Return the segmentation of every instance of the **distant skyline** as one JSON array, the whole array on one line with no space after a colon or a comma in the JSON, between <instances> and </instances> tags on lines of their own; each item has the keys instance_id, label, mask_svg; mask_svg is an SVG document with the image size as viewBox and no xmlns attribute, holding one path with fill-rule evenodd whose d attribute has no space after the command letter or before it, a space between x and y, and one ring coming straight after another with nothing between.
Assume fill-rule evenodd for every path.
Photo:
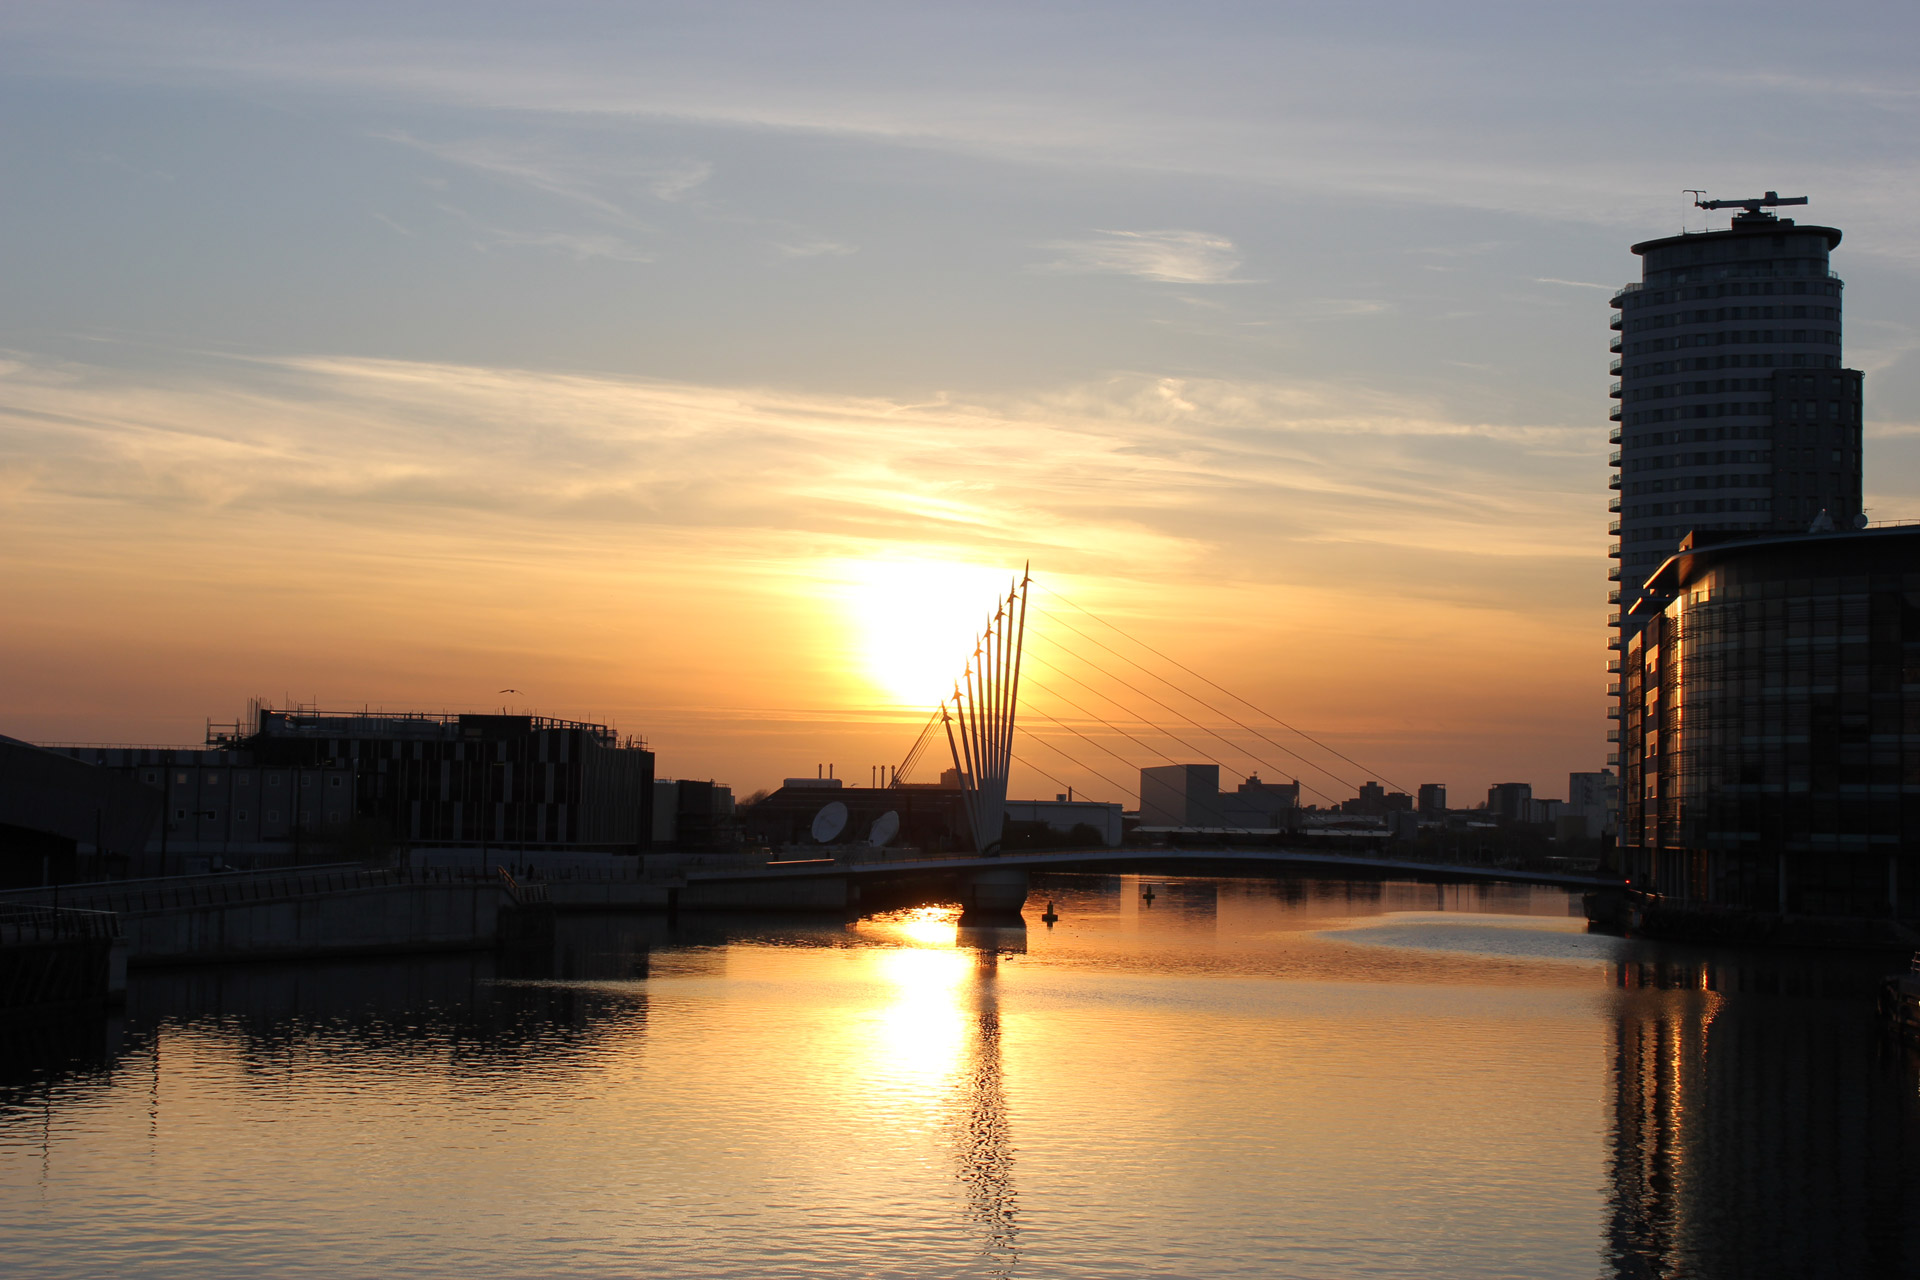
<instances>
[{"instance_id":1,"label":"distant skyline","mask_svg":"<svg viewBox=\"0 0 1920 1280\"><path fill-rule=\"evenodd\" d=\"M1895 5L1530 6L974 5L942 11L879 5L13 5L0 13L5 292L0 294L1 733L33 739L192 742L255 695L332 705L488 709L511 687L526 710L612 721L651 740L664 776L717 777L744 793L830 760L855 781L904 753L999 585L1020 566L1407 785L1444 780L1457 804L1516 779L1548 795L1604 761L1608 294L1639 273L1629 243L1709 224L1682 193L1810 195L1798 217L1843 229L1847 365L1866 370L1866 506L1872 519L1920 518L1920 238L1913 234L1920 97L1910 64L1920 16ZM1054 783L1015 771L1014 794L1052 794Z\"/></svg>"}]
</instances>

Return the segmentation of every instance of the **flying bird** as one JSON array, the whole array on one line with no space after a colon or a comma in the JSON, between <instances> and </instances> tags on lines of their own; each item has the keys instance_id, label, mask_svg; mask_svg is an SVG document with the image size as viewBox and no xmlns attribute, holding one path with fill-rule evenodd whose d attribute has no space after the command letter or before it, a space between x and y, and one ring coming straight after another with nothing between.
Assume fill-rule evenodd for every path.
<instances>
[{"instance_id":1,"label":"flying bird","mask_svg":"<svg viewBox=\"0 0 1920 1280\"><path fill-rule=\"evenodd\" d=\"M516 694L520 692L516 689L509 688L498 691L500 693L514 693Z\"/></svg>"}]
</instances>

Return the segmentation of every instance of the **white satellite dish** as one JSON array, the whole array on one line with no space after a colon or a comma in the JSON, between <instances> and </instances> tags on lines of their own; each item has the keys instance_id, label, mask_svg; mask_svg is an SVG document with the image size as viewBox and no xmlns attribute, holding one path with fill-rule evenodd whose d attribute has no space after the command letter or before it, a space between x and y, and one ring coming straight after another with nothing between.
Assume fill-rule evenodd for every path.
<instances>
[{"instance_id":1,"label":"white satellite dish","mask_svg":"<svg viewBox=\"0 0 1920 1280\"><path fill-rule=\"evenodd\" d=\"M870 832L868 843L875 848L883 848L899 833L900 823L898 812L890 810L879 817L874 823Z\"/></svg>"},{"instance_id":2,"label":"white satellite dish","mask_svg":"<svg viewBox=\"0 0 1920 1280\"><path fill-rule=\"evenodd\" d=\"M811 827L811 835L817 843L826 844L831 842L841 834L847 824L848 812L846 805L838 800L827 804L816 814Z\"/></svg>"}]
</instances>

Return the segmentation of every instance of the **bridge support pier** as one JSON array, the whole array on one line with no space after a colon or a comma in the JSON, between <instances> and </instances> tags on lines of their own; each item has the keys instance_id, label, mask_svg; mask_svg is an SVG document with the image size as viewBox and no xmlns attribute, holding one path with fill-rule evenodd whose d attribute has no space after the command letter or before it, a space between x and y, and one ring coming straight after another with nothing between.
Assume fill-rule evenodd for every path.
<instances>
[{"instance_id":1,"label":"bridge support pier","mask_svg":"<svg viewBox=\"0 0 1920 1280\"><path fill-rule=\"evenodd\" d=\"M976 870L967 874L961 886L963 911L959 923L961 927L1025 927L1021 913L1028 891L1028 872L1023 868Z\"/></svg>"}]
</instances>

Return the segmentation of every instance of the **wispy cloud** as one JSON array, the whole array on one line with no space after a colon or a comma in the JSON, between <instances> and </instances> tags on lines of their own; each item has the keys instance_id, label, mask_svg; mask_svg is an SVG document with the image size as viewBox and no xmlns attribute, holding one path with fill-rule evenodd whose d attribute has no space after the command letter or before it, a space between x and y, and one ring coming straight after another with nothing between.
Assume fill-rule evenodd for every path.
<instances>
[{"instance_id":1,"label":"wispy cloud","mask_svg":"<svg viewBox=\"0 0 1920 1280\"><path fill-rule=\"evenodd\" d=\"M455 509L552 523L579 520L935 544L985 539L1047 544L1085 564L1151 563L1174 570L1231 543L1325 541L1337 529L1410 547L1485 552L1489 527L1531 522L1533 551L1575 553L1589 530L1565 517L1559 493L1517 488L1501 470L1437 450L1430 441L1471 438L1497 451L1505 465L1564 452L1563 432L1547 428L1496 429L1452 420L1414 402L1345 389L1126 376L1023 400L909 403L404 362L329 358L242 362L227 379L139 381L88 367L19 360L0 377L0 414L10 441L0 461L34 470L14 502L84 501L227 512L303 508L341 515L368 504L423 520Z\"/></svg>"},{"instance_id":2,"label":"wispy cloud","mask_svg":"<svg viewBox=\"0 0 1920 1280\"><path fill-rule=\"evenodd\" d=\"M834 257L851 255L857 252L858 247L829 239L809 239L789 242L776 242L774 246L781 255L793 258Z\"/></svg>"},{"instance_id":3,"label":"wispy cloud","mask_svg":"<svg viewBox=\"0 0 1920 1280\"><path fill-rule=\"evenodd\" d=\"M1594 289L1611 291L1618 287L1600 283L1549 277L1534 277L1533 281L1537 283L1571 287Z\"/></svg>"},{"instance_id":4,"label":"wispy cloud","mask_svg":"<svg viewBox=\"0 0 1920 1280\"><path fill-rule=\"evenodd\" d=\"M1233 241L1221 235L1191 230L1129 231L1104 229L1088 239L1055 241L1044 246L1060 255L1040 268L1047 271L1111 273L1129 275L1148 280L1188 284L1230 283L1241 261Z\"/></svg>"},{"instance_id":5,"label":"wispy cloud","mask_svg":"<svg viewBox=\"0 0 1920 1280\"><path fill-rule=\"evenodd\" d=\"M475 233L477 248L532 248L558 250L579 261L597 258L634 263L646 263L654 260L655 255L612 233L555 229L526 230L500 226L456 206L443 203L437 206L440 210L458 219Z\"/></svg>"},{"instance_id":6,"label":"wispy cloud","mask_svg":"<svg viewBox=\"0 0 1920 1280\"><path fill-rule=\"evenodd\" d=\"M428 140L403 131L386 131L376 136L451 164L560 199L607 220L635 228L647 225L622 197L636 187L657 200L670 203L684 201L711 178L714 166L708 161L684 158L657 159L583 151L549 137L476 136L452 140Z\"/></svg>"}]
</instances>

